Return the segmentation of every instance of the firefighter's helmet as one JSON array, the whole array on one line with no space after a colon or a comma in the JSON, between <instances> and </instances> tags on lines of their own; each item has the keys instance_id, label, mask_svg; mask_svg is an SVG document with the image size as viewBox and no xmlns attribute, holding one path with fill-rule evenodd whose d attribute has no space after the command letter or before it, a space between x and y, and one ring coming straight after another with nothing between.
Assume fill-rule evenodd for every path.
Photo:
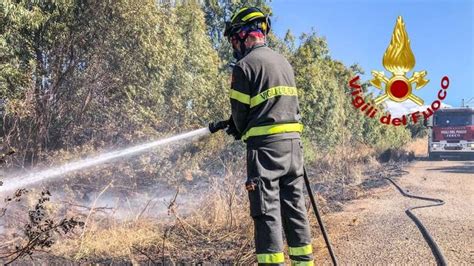
<instances>
[{"instance_id":1,"label":"firefighter's helmet","mask_svg":"<svg viewBox=\"0 0 474 266\"><path fill-rule=\"evenodd\" d=\"M244 7L239 10L232 16L230 21L227 21L225 27L224 36L229 38L236 34L240 32L244 26L249 27L249 31L256 30L261 30L263 34L267 35L270 30L271 24L269 17L262 12L259 8L253 7Z\"/></svg>"}]
</instances>

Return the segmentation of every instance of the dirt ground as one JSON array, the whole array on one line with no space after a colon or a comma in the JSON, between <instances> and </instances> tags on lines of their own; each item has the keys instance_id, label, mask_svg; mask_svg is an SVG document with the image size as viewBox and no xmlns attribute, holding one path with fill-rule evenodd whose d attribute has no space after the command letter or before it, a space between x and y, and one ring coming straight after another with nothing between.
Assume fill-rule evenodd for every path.
<instances>
[{"instance_id":1,"label":"dirt ground","mask_svg":"<svg viewBox=\"0 0 474 266\"><path fill-rule=\"evenodd\" d=\"M392 184L371 190L370 195L347 203L344 207L343 211L326 215L324 219L337 257L340 265L369 264L401 264L405 265L436 264L430 249L415 225L404 211L407 207L425 204L427 202L403 197ZM443 199L446 203L444 206L415 210L415 214L420 218L442 250L449 264L454 265L474 265L474 161L416 161L398 171L397 183L410 193L418 195ZM331 264L327 251L323 245L316 250L316 265ZM315 235L320 233L313 229Z\"/></svg>"}]
</instances>

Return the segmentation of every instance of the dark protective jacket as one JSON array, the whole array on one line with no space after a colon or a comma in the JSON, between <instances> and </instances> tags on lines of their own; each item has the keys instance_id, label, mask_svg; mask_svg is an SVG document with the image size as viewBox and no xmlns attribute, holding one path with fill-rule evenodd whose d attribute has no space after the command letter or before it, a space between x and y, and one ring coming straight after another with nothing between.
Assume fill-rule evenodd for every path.
<instances>
[{"instance_id":1,"label":"dark protective jacket","mask_svg":"<svg viewBox=\"0 0 474 266\"><path fill-rule=\"evenodd\" d=\"M260 46L252 49L245 57L238 61L233 69L231 88L230 95L233 120L244 141L257 136L263 136L293 132L292 135L297 132L301 132L303 127L299 120L301 120L296 87L294 77L293 69L287 60L281 55L265 46Z\"/></svg>"},{"instance_id":2,"label":"dark protective jacket","mask_svg":"<svg viewBox=\"0 0 474 266\"><path fill-rule=\"evenodd\" d=\"M303 193L303 152L299 133L302 129L297 93L292 67L284 57L265 46L261 46L253 49L234 66L231 93L232 116L237 129L242 134L242 138L247 144L247 179L246 186L248 190L251 215L254 221L256 254L259 265L283 265L284 261L282 228L284 229L288 244L288 253L293 265L313 265L313 261L310 228Z\"/></svg>"}]
</instances>

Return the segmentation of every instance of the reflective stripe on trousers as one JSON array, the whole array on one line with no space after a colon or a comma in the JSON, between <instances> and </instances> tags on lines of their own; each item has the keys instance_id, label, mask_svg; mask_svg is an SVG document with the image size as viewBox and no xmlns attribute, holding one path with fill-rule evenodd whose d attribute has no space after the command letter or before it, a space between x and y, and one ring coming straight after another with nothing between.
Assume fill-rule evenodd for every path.
<instances>
[{"instance_id":1,"label":"reflective stripe on trousers","mask_svg":"<svg viewBox=\"0 0 474 266\"><path fill-rule=\"evenodd\" d=\"M298 256L312 254L312 246L311 244L300 247L289 247L289 253L290 257L291 255Z\"/></svg>"},{"instance_id":2,"label":"reflective stripe on trousers","mask_svg":"<svg viewBox=\"0 0 474 266\"><path fill-rule=\"evenodd\" d=\"M261 254L257 254L257 262L260 263L266 263L275 264L284 263L284 256L283 252L279 252L277 253L271 253Z\"/></svg>"},{"instance_id":3,"label":"reflective stripe on trousers","mask_svg":"<svg viewBox=\"0 0 474 266\"><path fill-rule=\"evenodd\" d=\"M291 247L291 245L288 249L288 251L291 261L291 265L299 265L303 266L310 265L310 266L314 265L313 260L307 260L308 257L312 259L312 244L302 246L298 247Z\"/></svg>"}]
</instances>

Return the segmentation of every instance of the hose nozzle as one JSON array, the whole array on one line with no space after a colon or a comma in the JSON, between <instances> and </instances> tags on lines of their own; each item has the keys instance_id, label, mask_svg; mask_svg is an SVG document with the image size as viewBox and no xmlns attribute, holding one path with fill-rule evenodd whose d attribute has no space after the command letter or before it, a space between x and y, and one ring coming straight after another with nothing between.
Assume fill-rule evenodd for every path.
<instances>
[{"instance_id":1,"label":"hose nozzle","mask_svg":"<svg viewBox=\"0 0 474 266\"><path fill-rule=\"evenodd\" d=\"M227 128L229 124L228 120L222 120L224 121L213 122L209 123L209 126L208 126L211 133L214 133L220 130L226 129Z\"/></svg>"}]
</instances>

